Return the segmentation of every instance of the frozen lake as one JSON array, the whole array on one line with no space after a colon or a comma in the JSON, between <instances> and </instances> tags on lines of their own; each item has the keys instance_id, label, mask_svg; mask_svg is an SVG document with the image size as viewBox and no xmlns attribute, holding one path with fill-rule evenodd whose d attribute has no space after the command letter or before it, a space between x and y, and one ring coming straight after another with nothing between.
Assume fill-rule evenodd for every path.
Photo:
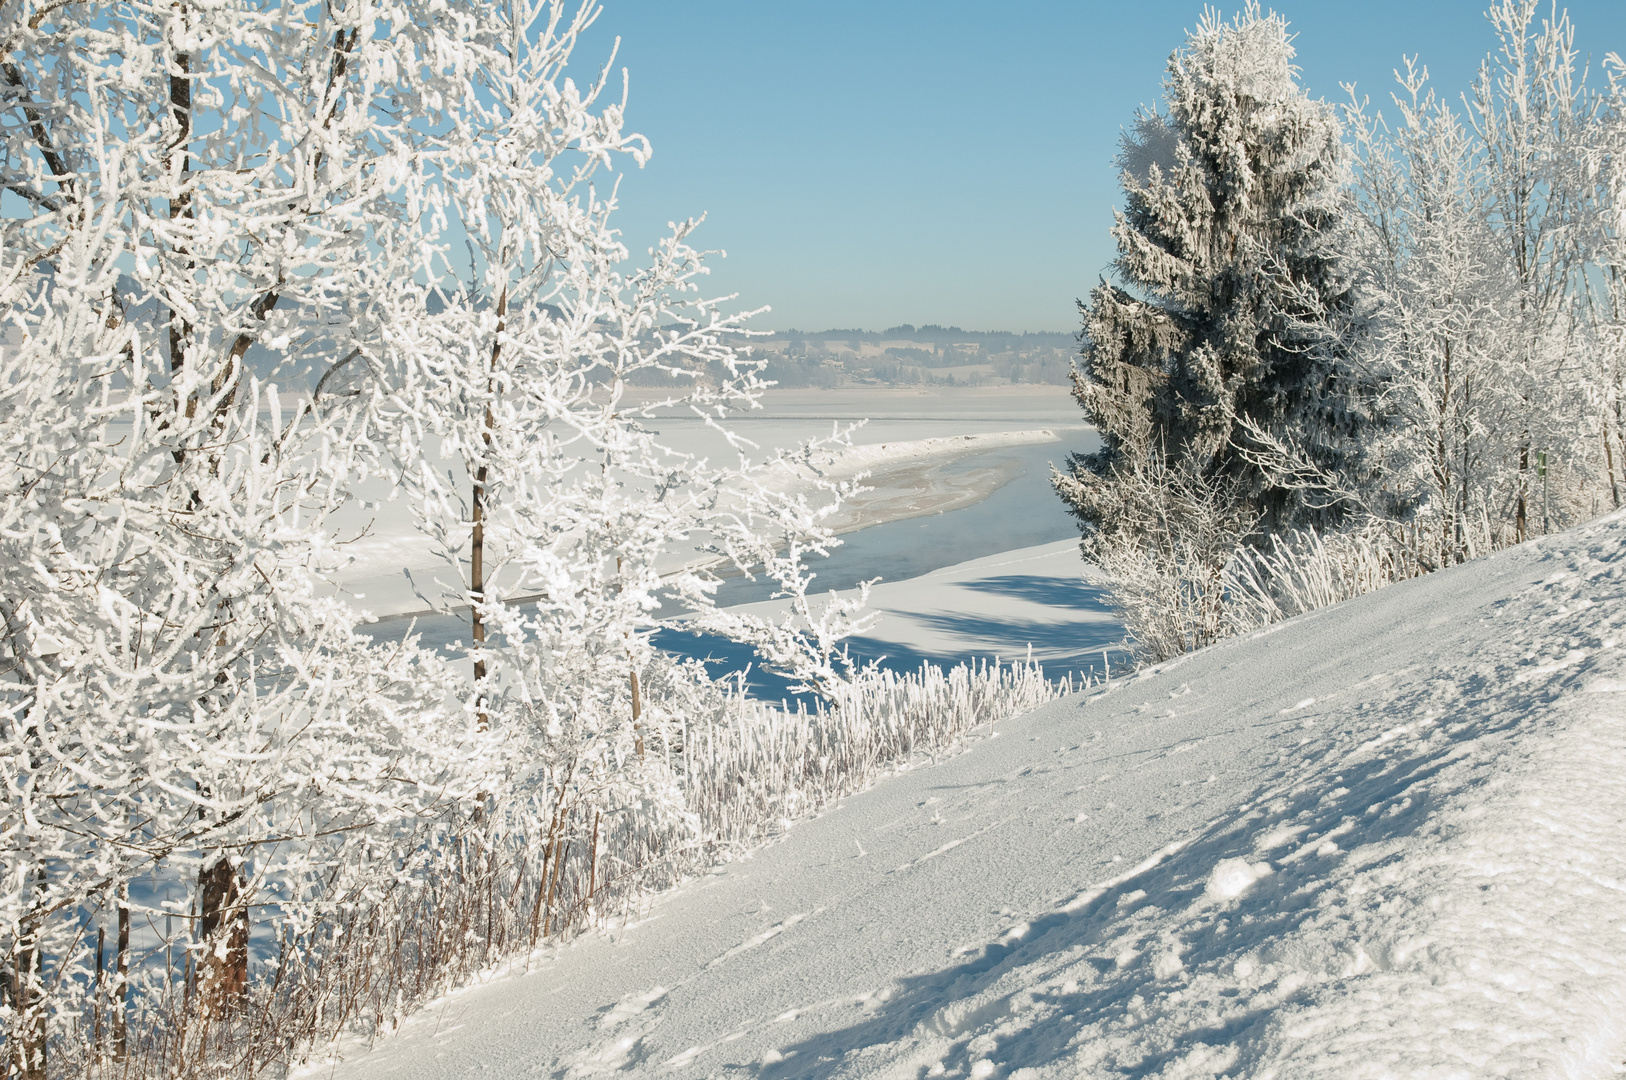
<instances>
[{"instance_id":1,"label":"frozen lake","mask_svg":"<svg viewBox=\"0 0 1626 1080\"><path fill-rule=\"evenodd\" d=\"M1093 449L1096 440L1063 390L1012 388L1026 394L960 394L843 396L843 392L804 394L773 402L773 411L736 420L734 428L766 449L829 431L832 422L851 421L850 410L868 403L876 415L855 437L855 443L897 442L1044 427L1055 433L1058 441L1004 448L922 468L916 481L933 490L960 489L989 493L968 505L854 528L828 558L814 561L815 591L850 590L862 581L880 578L895 613L909 607L935 609L950 584L926 580L924 576L999 555L1047 546L1041 573L1024 573L1013 597L997 585L963 586L952 602L965 623L998 626L1005 658L1023 639L1054 646L1043 659L1051 676L1099 669L1101 648L1114 644L1122 632L1104 616L1098 596L1078 580L1083 567L1070 543L1078 529L1049 484L1051 464L1062 465L1068 454ZM922 661L953 664L974 655L992 656L978 635L909 634L888 614L871 636L854 642L854 653L865 658L884 656L887 668L916 669ZM725 641L672 631L659 635L664 648L714 659L717 673L739 670L752 660L749 651ZM467 616L418 615L414 624L424 643L454 654L469 635ZM733 575L719 587L718 603L729 607L768 601L773 583ZM413 619L381 618L372 631L380 639L399 639ZM781 681L754 673L751 684L758 694L776 698L788 692ZM1075 633L1070 620L1080 616L1091 623L1088 633ZM662 428L684 428L692 422L676 418Z\"/></svg>"},{"instance_id":2,"label":"frozen lake","mask_svg":"<svg viewBox=\"0 0 1626 1080\"><path fill-rule=\"evenodd\" d=\"M1062 442L1012 448L962 459L934 469L950 476L997 469L1010 477L984 499L959 509L870 526L842 536L842 546L813 564L818 591L845 590L874 577L893 583L981 557L1078 536L1077 527L1050 485L1050 462L1063 463L1067 453L1094 435L1081 430L1062 433ZM767 599L771 584L732 578L718 590L719 605L730 606Z\"/></svg>"}]
</instances>

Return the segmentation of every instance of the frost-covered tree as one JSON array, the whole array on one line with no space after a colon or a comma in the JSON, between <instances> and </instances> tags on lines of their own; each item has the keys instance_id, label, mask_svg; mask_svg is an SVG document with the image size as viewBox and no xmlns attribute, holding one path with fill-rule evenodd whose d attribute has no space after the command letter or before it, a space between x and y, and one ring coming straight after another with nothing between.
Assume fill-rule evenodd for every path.
<instances>
[{"instance_id":1,"label":"frost-covered tree","mask_svg":"<svg viewBox=\"0 0 1626 1080\"><path fill-rule=\"evenodd\" d=\"M1056 486L1091 535L1114 536L1147 516L1124 502L1143 486L1122 481L1156 455L1161 469L1232 481L1248 508L1275 528L1302 517L1303 507L1248 458L1246 422L1273 433L1305 423L1305 408L1328 377L1321 359L1327 315L1343 309L1347 289L1336 267L1334 244L1343 161L1339 124L1331 108L1308 97L1297 85L1286 21L1251 5L1232 22L1209 11L1169 63L1162 111L1143 112L1124 139L1120 159L1126 207L1116 214L1117 284L1101 284L1086 306L1083 364L1074 379L1075 395L1102 437L1100 451L1074 458Z\"/></svg>"},{"instance_id":2,"label":"frost-covered tree","mask_svg":"<svg viewBox=\"0 0 1626 1080\"><path fill-rule=\"evenodd\" d=\"M1516 388L1525 380L1509 347L1516 337L1511 315L1517 308L1508 258L1491 221L1485 159L1462 120L1425 88L1426 72L1411 63L1394 102L1398 121L1391 129L1362 107L1348 110L1357 155L1350 251L1363 318L1361 362L1382 389L1384 426L1370 433L1389 466L1381 490L1370 503L1376 515L1396 526L1403 543L1425 569L1475 557L1512 538L1511 519L1517 505L1520 408Z\"/></svg>"},{"instance_id":3,"label":"frost-covered tree","mask_svg":"<svg viewBox=\"0 0 1626 1080\"><path fill-rule=\"evenodd\" d=\"M1589 265L1594 255L1591 224L1598 197L1597 95L1588 91L1569 16L1556 8L1543 20L1539 0L1506 0L1491 5L1486 14L1499 40L1497 49L1483 62L1471 96L1469 117L1484 154L1488 221L1511 276L1508 360L1518 380L1509 388L1518 396L1516 487L1512 510L1513 535L1516 541L1551 527L1551 506L1542 522L1538 472L1557 474L1561 496L1576 495L1598 452L1596 426L1576 422L1591 410L1587 392L1597 372L1587 360L1585 305ZM1561 520L1570 518L1574 508L1560 505Z\"/></svg>"},{"instance_id":4,"label":"frost-covered tree","mask_svg":"<svg viewBox=\"0 0 1626 1080\"><path fill-rule=\"evenodd\" d=\"M1618 509L1626 502L1626 62L1612 54L1608 61L1609 93L1598 119L1597 155L1602 166L1599 171L1598 212L1594 215L1591 245L1597 253L1600 284L1589 312L1598 327L1596 400L1607 487L1611 506Z\"/></svg>"},{"instance_id":5,"label":"frost-covered tree","mask_svg":"<svg viewBox=\"0 0 1626 1080\"><path fill-rule=\"evenodd\" d=\"M705 266L688 241L696 222L684 222L636 269L612 224L613 189L596 186L617 159L645 160L647 143L622 129L622 107L604 73L578 87L562 71L593 12L541 1L484 15L462 47L459 90L420 100L417 124L391 128L410 164L394 196L419 212L379 223L374 243L422 254L417 280L372 283L369 321L376 328L339 386L373 404L383 467L444 560L435 582L419 582L420 595L447 614L468 618L468 660L446 684L476 729L495 733L507 750L507 778L482 810L491 828L524 843L544 833L550 871L569 858L593 865L598 847L633 851L650 836L691 834L695 826L677 781L687 734L719 715L720 692L698 662L681 660L653 646L659 613L708 617L721 564L798 576L779 557L835 543L823 521L842 493L790 457L752 463L750 447L727 428L729 414L753 407L763 387L757 363L734 351L740 324L697 291ZM794 624L766 627L725 619L716 628L788 645L784 665L831 671L816 634ZM666 442L653 420L676 415L703 422L724 439L732 461L707 460ZM799 496L762 487L769 472L797 490Z\"/></svg>"},{"instance_id":6,"label":"frost-covered tree","mask_svg":"<svg viewBox=\"0 0 1626 1080\"><path fill-rule=\"evenodd\" d=\"M1465 117L1434 97L1415 58L1408 61L1394 100L1393 125L1362 103L1348 111L1356 146L1349 254L1363 335L1354 360L1380 392L1385 423L1371 432L1372 449L1386 464L1382 495L1368 506L1421 569L1461 561L1612 506L1618 495L1611 409L1619 309L1611 302L1611 179L1618 167L1600 97L1587 91L1573 44L1573 27L1561 12L1538 26L1534 0L1494 4L1487 14L1500 44L1481 69Z\"/></svg>"},{"instance_id":7,"label":"frost-covered tree","mask_svg":"<svg viewBox=\"0 0 1626 1080\"><path fill-rule=\"evenodd\" d=\"M0 7L0 580L0 784L0 956L7 1070L31 1078L88 1056L123 1056L130 1010L168 1005L166 1036L188 1062L248 1007L251 951L274 967L265 993L302 994L308 1018L324 1008L306 978L341 978L314 960L348 947L333 918L403 918L412 896L486 896L469 859L516 853L515 889L545 934L565 872L620 881L697 830L677 779L685 734L720 714L723 691L649 642L661 593L706 610L717 559L764 560L762 514L805 545L830 542L816 505L749 495L759 468L693 459L662 445L647 421L664 407L719 423L762 385L726 341L735 325L694 292L703 268L683 226L637 271L608 221L615 200L593 182L613 158L644 158L601 71L579 84L565 70L596 10L547 0L502 4L368 0L86 3L21 0ZM347 537L332 522L361 479L383 474L448 557L441 606L470 616L472 668L354 633L360 615L330 593ZM654 401L626 396L629 374L665 373L674 390ZM457 929L447 953L463 957L477 935ZM253 1052L288 1052L282 1033Z\"/></svg>"},{"instance_id":8,"label":"frost-covered tree","mask_svg":"<svg viewBox=\"0 0 1626 1080\"><path fill-rule=\"evenodd\" d=\"M390 151L367 139L379 120L365 103L394 56L433 45L438 32L374 39L371 15L334 6L21 4L5 7L0 180L7 198L0 283L0 605L6 656L0 663L1 815L0 947L8 973L5 1049L17 1075L43 1076L48 1047L122 1055L131 984L153 979L151 925L181 917L172 946L203 1027L238 1007L248 971L246 913L276 907L290 930L367 886L367 870L402 859L424 823L451 819L482 780L478 745L446 710L433 663L410 649L381 652L352 636L352 613L320 592L318 576L337 565L326 521L366 453L372 425L364 409L314 410L300 370L330 366L367 330L364 299L388 273L411 274L412 254L377 245L371 223L401 214ZM90 1015L109 1019L92 1032L77 1025Z\"/></svg>"}]
</instances>

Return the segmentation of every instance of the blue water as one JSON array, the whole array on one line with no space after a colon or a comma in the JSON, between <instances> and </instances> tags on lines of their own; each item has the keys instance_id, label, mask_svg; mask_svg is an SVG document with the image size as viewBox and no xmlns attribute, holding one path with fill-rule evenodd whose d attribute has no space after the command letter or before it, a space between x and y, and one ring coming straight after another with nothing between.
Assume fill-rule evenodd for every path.
<instances>
[{"instance_id":1,"label":"blue water","mask_svg":"<svg viewBox=\"0 0 1626 1080\"><path fill-rule=\"evenodd\" d=\"M877 576L886 581L904 580L970 560L1077 536L1079 530L1050 485L1050 462L1062 466L1068 451L1080 448L1065 442L1015 447L969 457L940 468L947 473L967 473L988 468L1012 468L1014 476L985 499L960 509L872 526L841 537L842 545L813 564L816 591L844 590ZM767 599L773 589L770 583L729 578L718 590L719 607Z\"/></svg>"}]
</instances>

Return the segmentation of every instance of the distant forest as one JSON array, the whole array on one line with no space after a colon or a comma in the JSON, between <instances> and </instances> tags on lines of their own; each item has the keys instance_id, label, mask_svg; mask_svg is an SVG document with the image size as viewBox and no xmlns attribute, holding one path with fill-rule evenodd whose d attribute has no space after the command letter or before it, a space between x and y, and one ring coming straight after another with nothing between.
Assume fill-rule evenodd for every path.
<instances>
[{"instance_id":1,"label":"distant forest","mask_svg":"<svg viewBox=\"0 0 1626 1080\"><path fill-rule=\"evenodd\" d=\"M776 332L751 344L752 355L767 360L765 376L781 387L832 387L852 385L916 386L976 386L1022 384L1066 384L1079 346L1075 333L971 331L952 326L903 324L880 331L849 329Z\"/></svg>"}]
</instances>

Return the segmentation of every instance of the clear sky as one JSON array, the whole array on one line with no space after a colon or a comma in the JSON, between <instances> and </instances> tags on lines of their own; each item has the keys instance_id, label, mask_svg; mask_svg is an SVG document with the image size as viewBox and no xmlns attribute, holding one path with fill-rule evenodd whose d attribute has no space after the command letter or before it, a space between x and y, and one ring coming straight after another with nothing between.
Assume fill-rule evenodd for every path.
<instances>
[{"instance_id":1,"label":"clear sky","mask_svg":"<svg viewBox=\"0 0 1626 1080\"><path fill-rule=\"evenodd\" d=\"M973 329L1075 330L1076 300L1095 284L1114 256L1108 230L1119 193L1112 163L1119 133L1138 105L1157 101L1166 60L1201 14L1202 3L1161 0L1009 0L996 4L948 0L603 0L604 11L576 60L599 65L619 35L618 65L630 72L629 125L652 140L655 158L623 179L618 221L634 251L643 252L670 219L707 214L696 242L728 253L712 262L711 286L719 293L738 293L740 308L772 305L757 327L814 329L940 323ZM1341 101L1344 81L1385 104L1402 54L1420 53L1438 87L1455 99L1495 43L1479 0L1361 0L1287 3L1276 8L1292 23L1303 85L1315 96ZM1569 5L1579 48L1601 84L1601 59L1611 51L1626 55L1626 2L1585 0Z\"/></svg>"}]
</instances>

